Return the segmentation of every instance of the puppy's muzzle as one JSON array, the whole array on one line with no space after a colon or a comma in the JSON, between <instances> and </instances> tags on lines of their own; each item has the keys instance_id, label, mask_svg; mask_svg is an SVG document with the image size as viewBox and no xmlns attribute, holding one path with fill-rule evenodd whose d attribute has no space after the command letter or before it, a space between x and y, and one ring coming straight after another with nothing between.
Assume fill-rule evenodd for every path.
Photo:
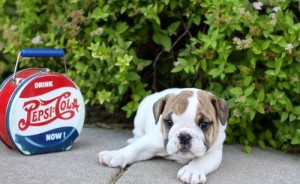
<instances>
[{"instance_id":1,"label":"puppy's muzzle","mask_svg":"<svg viewBox=\"0 0 300 184\"><path fill-rule=\"evenodd\" d=\"M190 134L186 133L180 133L178 137L180 144L180 151L183 152L188 152L191 148L191 144L192 136Z\"/></svg>"}]
</instances>

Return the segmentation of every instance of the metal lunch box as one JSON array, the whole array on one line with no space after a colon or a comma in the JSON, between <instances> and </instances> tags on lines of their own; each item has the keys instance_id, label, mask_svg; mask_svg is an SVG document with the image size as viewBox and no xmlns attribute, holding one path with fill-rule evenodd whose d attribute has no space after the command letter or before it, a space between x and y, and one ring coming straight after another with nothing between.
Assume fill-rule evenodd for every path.
<instances>
[{"instance_id":1,"label":"metal lunch box","mask_svg":"<svg viewBox=\"0 0 300 184\"><path fill-rule=\"evenodd\" d=\"M85 116L85 106L83 97L79 89L73 81L64 75L59 73L53 72L48 69L32 68L25 69L17 72L17 68L20 56L23 57L64 57L64 49L43 49L22 49L18 55L15 68L14 73L3 82L0 87L0 137L3 143L10 148L18 150L25 155L29 155L61 151L70 149L78 137L83 127Z\"/></svg>"}]
</instances>

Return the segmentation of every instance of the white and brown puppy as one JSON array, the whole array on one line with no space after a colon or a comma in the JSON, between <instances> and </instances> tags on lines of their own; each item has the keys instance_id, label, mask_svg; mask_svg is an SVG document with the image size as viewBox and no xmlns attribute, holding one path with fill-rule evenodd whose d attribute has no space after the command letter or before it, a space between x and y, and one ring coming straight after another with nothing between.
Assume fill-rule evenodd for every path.
<instances>
[{"instance_id":1,"label":"white and brown puppy","mask_svg":"<svg viewBox=\"0 0 300 184\"><path fill-rule=\"evenodd\" d=\"M225 132L226 124L228 116L228 109L226 101L213 95L212 93L193 88L186 88L182 89L168 89L151 95L145 98L139 106L134 122L135 127L133 131L134 137L128 140L129 145L121 149L113 151L104 151L99 153L98 157L101 164L111 167L124 167L129 164L139 161L149 159L155 156L159 156L174 160L186 164L183 168L178 171L177 177L184 182L189 183L205 183L206 179L206 175L216 170L221 164L223 143L226 137Z\"/></svg>"}]
</instances>

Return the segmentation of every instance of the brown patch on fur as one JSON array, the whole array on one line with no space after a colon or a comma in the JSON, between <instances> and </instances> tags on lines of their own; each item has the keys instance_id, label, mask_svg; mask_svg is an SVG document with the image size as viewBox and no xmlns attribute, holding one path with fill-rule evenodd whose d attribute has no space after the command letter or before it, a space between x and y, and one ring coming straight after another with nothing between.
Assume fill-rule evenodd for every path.
<instances>
[{"instance_id":1,"label":"brown patch on fur","mask_svg":"<svg viewBox=\"0 0 300 184\"><path fill-rule=\"evenodd\" d=\"M188 91L183 91L178 94L169 94L164 97L160 99L154 104L154 108L153 109L155 118L158 122L158 118L160 114L164 114L163 119L163 120L171 116L172 112L178 115L182 114L187 109L188 103L188 98L192 96L194 92ZM169 132L169 128L166 125L164 121L162 121L160 126L162 127L160 128L161 132L164 137L164 143L165 147L168 142L167 137Z\"/></svg>"},{"instance_id":2,"label":"brown patch on fur","mask_svg":"<svg viewBox=\"0 0 300 184\"><path fill-rule=\"evenodd\" d=\"M166 95L166 96L161 98L157 101L154 103L153 108L153 113L155 121L155 123L158 123L159 118L162 113L164 110L166 102L169 96L170 95Z\"/></svg>"},{"instance_id":3,"label":"brown patch on fur","mask_svg":"<svg viewBox=\"0 0 300 184\"><path fill-rule=\"evenodd\" d=\"M206 140L206 144L210 147L210 145L212 145L216 139L218 135L219 126L221 126L220 121L225 121L225 123L228 116L228 111L227 104L224 100L219 98L212 94L213 93L203 91L199 91L198 93L198 97L199 103L196 118L196 122L200 125L201 122L209 122L209 128L203 132Z\"/></svg>"},{"instance_id":4,"label":"brown patch on fur","mask_svg":"<svg viewBox=\"0 0 300 184\"><path fill-rule=\"evenodd\" d=\"M160 126L160 130L163 136L164 144L164 146L165 148L168 142L168 136L169 130L166 126L164 121L162 121Z\"/></svg>"},{"instance_id":5,"label":"brown patch on fur","mask_svg":"<svg viewBox=\"0 0 300 184\"><path fill-rule=\"evenodd\" d=\"M193 92L189 91L183 91L176 95L174 94L170 94L167 102L165 106L165 109L164 114L167 116L171 113L173 112L178 115L182 114L187 108L188 104L188 98L192 96L193 94Z\"/></svg>"}]
</instances>

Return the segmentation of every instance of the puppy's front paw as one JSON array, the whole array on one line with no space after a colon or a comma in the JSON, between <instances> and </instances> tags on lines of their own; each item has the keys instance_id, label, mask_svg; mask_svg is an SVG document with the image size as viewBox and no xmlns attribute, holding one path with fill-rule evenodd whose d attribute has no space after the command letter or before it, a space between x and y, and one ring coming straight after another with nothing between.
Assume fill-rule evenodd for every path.
<instances>
[{"instance_id":1,"label":"puppy's front paw","mask_svg":"<svg viewBox=\"0 0 300 184\"><path fill-rule=\"evenodd\" d=\"M99 153L98 156L98 157L100 164L110 167L120 167L124 168L127 164L127 162L125 158L119 150L115 150L117 151L104 151Z\"/></svg>"},{"instance_id":2,"label":"puppy's front paw","mask_svg":"<svg viewBox=\"0 0 300 184\"><path fill-rule=\"evenodd\" d=\"M195 184L200 184L198 183L204 184L206 181L206 177L204 173L200 170L197 170L197 168L195 168L189 165L186 165L178 171L177 177L181 180L186 183Z\"/></svg>"}]
</instances>

